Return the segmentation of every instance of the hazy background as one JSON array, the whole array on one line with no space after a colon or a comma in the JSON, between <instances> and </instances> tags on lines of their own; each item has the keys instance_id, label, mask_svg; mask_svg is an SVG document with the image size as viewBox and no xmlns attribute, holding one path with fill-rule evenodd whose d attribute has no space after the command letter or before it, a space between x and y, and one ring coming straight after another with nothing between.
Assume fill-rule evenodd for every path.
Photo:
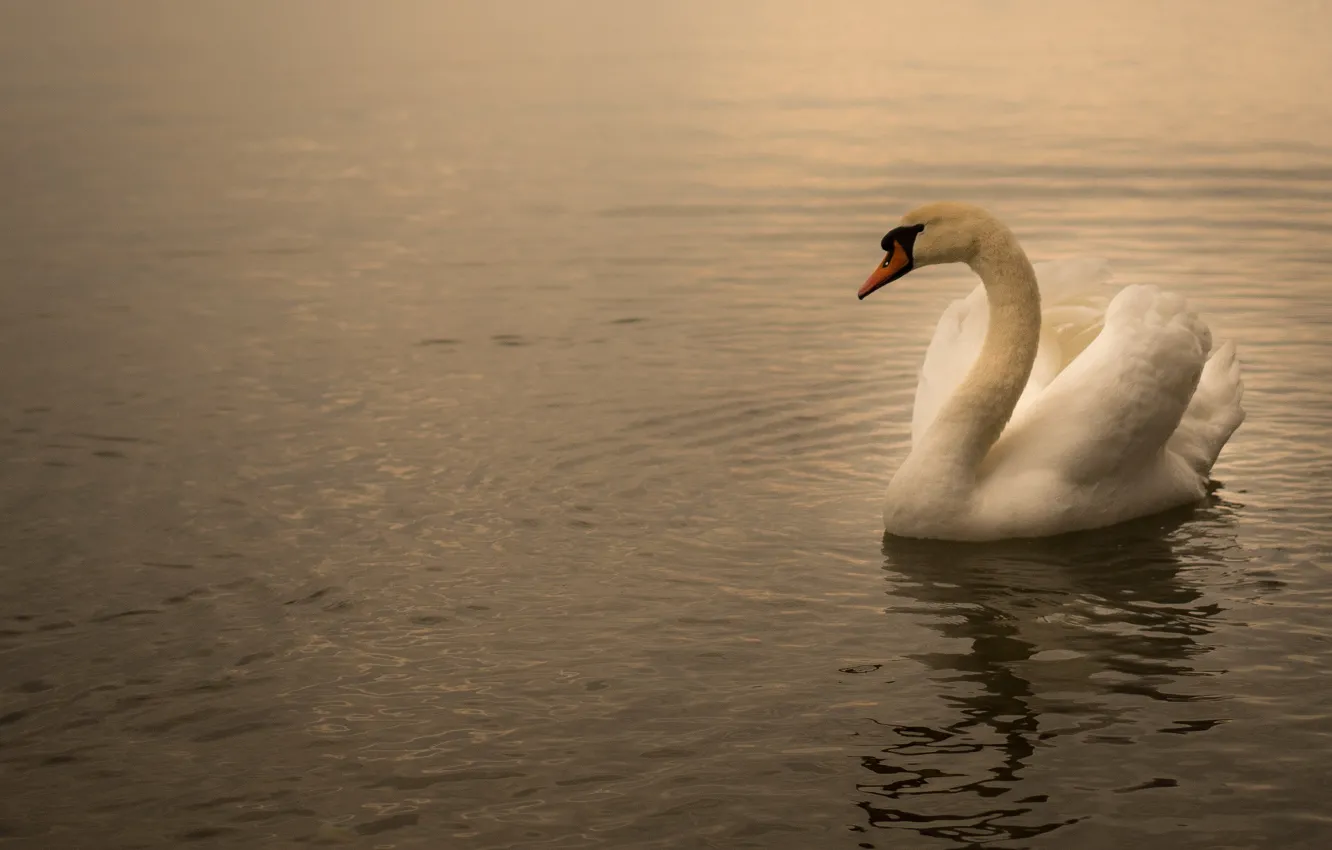
<instances>
[{"instance_id":1,"label":"hazy background","mask_svg":"<svg viewBox=\"0 0 1332 850\"><path fill-rule=\"evenodd\" d=\"M1332 6L1321 2L665 3L15 2L0 6L0 845L19 848L246 847L333 843L394 848L1325 847L1332 831L1323 785L1328 721L1332 314ZM1111 258L1121 282L1154 282L1184 293L1244 358L1249 418L1217 464L1218 495L1198 510L1061 541L957 548L881 541L880 498L905 448L915 372L939 312L972 285L965 269L931 269L857 303L881 237L911 205L947 198L982 203L1012 225L1034 260L1090 254Z\"/></svg>"}]
</instances>

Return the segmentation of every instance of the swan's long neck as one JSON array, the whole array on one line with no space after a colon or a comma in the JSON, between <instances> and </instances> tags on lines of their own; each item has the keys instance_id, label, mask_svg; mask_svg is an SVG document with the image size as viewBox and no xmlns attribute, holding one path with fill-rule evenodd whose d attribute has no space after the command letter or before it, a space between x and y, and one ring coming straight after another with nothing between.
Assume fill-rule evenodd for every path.
<instances>
[{"instance_id":1,"label":"swan's long neck","mask_svg":"<svg viewBox=\"0 0 1332 850\"><path fill-rule=\"evenodd\" d=\"M982 349L968 374L941 409L925 438L936 458L944 456L957 465L956 472L972 474L999 437L1014 410L1031 373L1039 345L1041 321L1040 297L1034 270L1014 235L1000 224L979 240L979 248L969 264L984 283L989 309L989 322Z\"/></svg>"}]
</instances>

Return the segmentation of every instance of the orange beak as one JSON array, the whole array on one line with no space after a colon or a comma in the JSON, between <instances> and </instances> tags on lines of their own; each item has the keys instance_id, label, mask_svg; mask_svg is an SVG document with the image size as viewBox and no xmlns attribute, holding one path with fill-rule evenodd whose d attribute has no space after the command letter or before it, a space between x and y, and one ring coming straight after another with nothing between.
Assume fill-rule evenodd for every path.
<instances>
[{"instance_id":1,"label":"orange beak","mask_svg":"<svg viewBox=\"0 0 1332 850\"><path fill-rule=\"evenodd\" d=\"M883 261L870 275L858 291L858 298L863 299L876 290L906 274L912 267L912 259L909 253L899 241L893 240L890 248Z\"/></svg>"}]
</instances>

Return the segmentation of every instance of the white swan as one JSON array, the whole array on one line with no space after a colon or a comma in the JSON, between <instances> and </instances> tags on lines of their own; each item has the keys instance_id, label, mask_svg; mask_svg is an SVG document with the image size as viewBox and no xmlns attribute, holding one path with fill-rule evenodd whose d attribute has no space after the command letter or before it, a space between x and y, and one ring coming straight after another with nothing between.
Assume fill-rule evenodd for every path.
<instances>
[{"instance_id":1,"label":"white swan","mask_svg":"<svg viewBox=\"0 0 1332 850\"><path fill-rule=\"evenodd\" d=\"M912 422L912 449L890 482L884 505L885 530L898 536L963 540L1038 537L1105 526L1200 500L1205 494L1210 470L1224 444L1244 419L1239 365L1231 342L1212 350L1210 331L1179 296L1150 286L1127 286L1110 299L1096 291L1109 276L1104 262L1080 260L1032 266L1011 230L982 209L965 204L935 203L910 211L882 242L887 255L859 290L860 299L921 265L966 262L983 282L968 298L952 303L940 320L921 369Z\"/></svg>"}]
</instances>

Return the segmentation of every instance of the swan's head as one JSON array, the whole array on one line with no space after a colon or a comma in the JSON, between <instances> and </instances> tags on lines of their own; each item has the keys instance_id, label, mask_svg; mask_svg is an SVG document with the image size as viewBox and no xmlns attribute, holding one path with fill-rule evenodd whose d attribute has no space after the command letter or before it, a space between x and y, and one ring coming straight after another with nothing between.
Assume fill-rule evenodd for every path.
<instances>
[{"instance_id":1,"label":"swan's head","mask_svg":"<svg viewBox=\"0 0 1332 850\"><path fill-rule=\"evenodd\" d=\"M985 210L973 205L950 202L938 202L919 207L903 216L900 225L887 233L881 243L887 255L861 287L857 296L862 299L883 286L902 277L915 268L927 265L956 262L971 262L979 245L993 229L1003 226Z\"/></svg>"}]
</instances>

